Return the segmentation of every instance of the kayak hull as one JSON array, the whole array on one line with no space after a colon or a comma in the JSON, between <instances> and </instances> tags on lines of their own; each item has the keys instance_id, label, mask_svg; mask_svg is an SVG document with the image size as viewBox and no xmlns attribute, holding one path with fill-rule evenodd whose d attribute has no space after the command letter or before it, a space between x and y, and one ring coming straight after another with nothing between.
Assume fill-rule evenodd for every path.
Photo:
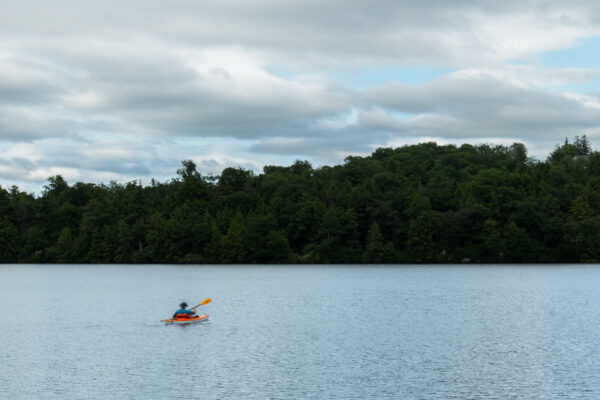
<instances>
[{"instance_id":1,"label":"kayak hull","mask_svg":"<svg viewBox=\"0 0 600 400\"><path fill-rule=\"evenodd\" d=\"M165 324L191 324L203 322L208 320L209 315L207 314L202 314L204 315L199 315L195 318L184 318L178 319L180 318L173 319L169 318L164 320Z\"/></svg>"}]
</instances>

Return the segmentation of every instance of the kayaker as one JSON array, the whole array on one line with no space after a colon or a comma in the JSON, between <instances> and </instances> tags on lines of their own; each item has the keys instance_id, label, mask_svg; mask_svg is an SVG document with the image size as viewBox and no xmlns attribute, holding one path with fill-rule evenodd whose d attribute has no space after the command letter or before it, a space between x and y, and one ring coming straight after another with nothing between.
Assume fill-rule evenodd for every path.
<instances>
[{"instance_id":1,"label":"kayaker","mask_svg":"<svg viewBox=\"0 0 600 400\"><path fill-rule=\"evenodd\" d=\"M191 311L187 309L188 305L185 301L179 304L180 308L179 310L178 310L174 313L172 318L175 319L179 317L180 318L188 318L196 314L196 307L193 307Z\"/></svg>"}]
</instances>

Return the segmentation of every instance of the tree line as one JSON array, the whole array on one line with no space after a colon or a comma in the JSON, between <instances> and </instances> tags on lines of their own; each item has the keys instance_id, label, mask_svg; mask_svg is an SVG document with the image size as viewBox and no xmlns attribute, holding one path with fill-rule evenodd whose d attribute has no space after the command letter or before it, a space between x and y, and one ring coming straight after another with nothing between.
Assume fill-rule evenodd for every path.
<instances>
[{"instance_id":1,"label":"tree line","mask_svg":"<svg viewBox=\"0 0 600 400\"><path fill-rule=\"evenodd\" d=\"M433 142L394 148L379 148L367 157L347 157L343 164L314 169L307 161L297 161L291 166L265 166L261 175L242 168L227 168L218 176L203 176L191 160L183 161L175 179L142 186L139 182L100 184L78 182L70 186L60 175L50 177L42 193L37 196L20 191L16 186L0 189L0 262L37 263L471 263L520 263L599 262L600 255L600 153L593 151L587 137L561 143L543 162L530 159L524 144L502 145L439 145Z\"/></svg>"}]
</instances>

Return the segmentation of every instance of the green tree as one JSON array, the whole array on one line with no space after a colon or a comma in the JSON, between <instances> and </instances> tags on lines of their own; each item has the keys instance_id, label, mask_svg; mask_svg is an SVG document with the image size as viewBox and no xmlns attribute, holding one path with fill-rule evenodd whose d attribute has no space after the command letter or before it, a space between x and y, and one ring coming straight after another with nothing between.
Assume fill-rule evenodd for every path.
<instances>
[{"instance_id":1,"label":"green tree","mask_svg":"<svg viewBox=\"0 0 600 400\"><path fill-rule=\"evenodd\" d=\"M19 242L19 233L17 227L12 224L7 218L0 220L0 263L16 262L20 249Z\"/></svg>"},{"instance_id":2,"label":"green tree","mask_svg":"<svg viewBox=\"0 0 600 400\"><path fill-rule=\"evenodd\" d=\"M436 262L435 245L433 238L432 225L431 220L428 214L424 213L411 222L408 232L406 250L410 262L421 263Z\"/></svg>"},{"instance_id":3,"label":"green tree","mask_svg":"<svg viewBox=\"0 0 600 400\"><path fill-rule=\"evenodd\" d=\"M247 250L244 243L244 237L246 233L244 218L239 212L231 222L226 234L221 239L219 246L219 261L223 263L242 263L246 261L247 254Z\"/></svg>"},{"instance_id":4,"label":"green tree","mask_svg":"<svg viewBox=\"0 0 600 400\"><path fill-rule=\"evenodd\" d=\"M386 250L384 242L384 238L378 226L377 222L374 222L368 232L366 245L364 258L365 262L370 263L381 263L383 262Z\"/></svg>"},{"instance_id":5,"label":"green tree","mask_svg":"<svg viewBox=\"0 0 600 400\"><path fill-rule=\"evenodd\" d=\"M58 250L58 257L57 261L61 263L67 263L72 262L72 254L74 243L74 239L70 228L67 226L61 230L57 240L56 246Z\"/></svg>"},{"instance_id":6,"label":"green tree","mask_svg":"<svg viewBox=\"0 0 600 400\"><path fill-rule=\"evenodd\" d=\"M517 225L515 222L509 222L504 229L504 239L506 242L506 250L505 257L506 261L514 263L515 262L526 262L532 260L531 254L532 250L532 245L529 236L525 230Z\"/></svg>"}]
</instances>

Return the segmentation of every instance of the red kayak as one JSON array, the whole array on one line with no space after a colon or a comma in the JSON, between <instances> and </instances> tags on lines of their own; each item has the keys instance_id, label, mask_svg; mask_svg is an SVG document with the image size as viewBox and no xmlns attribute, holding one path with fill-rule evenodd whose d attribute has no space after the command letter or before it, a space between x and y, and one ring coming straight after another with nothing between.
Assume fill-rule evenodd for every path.
<instances>
[{"instance_id":1,"label":"red kayak","mask_svg":"<svg viewBox=\"0 0 600 400\"><path fill-rule=\"evenodd\" d=\"M161 321L166 323L164 324L187 324L203 322L208 320L209 315L208 314L189 316L184 314L180 316L178 316L174 319L171 318Z\"/></svg>"}]
</instances>

